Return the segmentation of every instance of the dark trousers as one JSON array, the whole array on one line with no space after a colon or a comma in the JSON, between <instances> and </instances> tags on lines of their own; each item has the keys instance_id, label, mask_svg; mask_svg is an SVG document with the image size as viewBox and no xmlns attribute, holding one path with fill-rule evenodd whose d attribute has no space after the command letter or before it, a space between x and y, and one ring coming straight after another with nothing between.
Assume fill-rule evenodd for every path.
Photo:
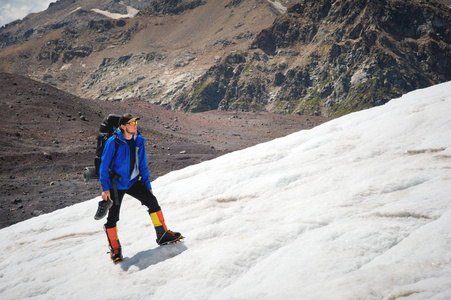
<instances>
[{"instance_id":1,"label":"dark trousers","mask_svg":"<svg viewBox=\"0 0 451 300\"><path fill-rule=\"evenodd\" d=\"M156 198L147 188L141 181L137 181L127 190L118 190L118 205L116 205L114 190L110 190L111 198L113 201L113 206L110 208L107 219L107 223L105 224L105 228L114 228L119 220L120 209L124 195L127 194L139 200L142 204L148 208L149 213L160 211L161 209Z\"/></svg>"}]
</instances>

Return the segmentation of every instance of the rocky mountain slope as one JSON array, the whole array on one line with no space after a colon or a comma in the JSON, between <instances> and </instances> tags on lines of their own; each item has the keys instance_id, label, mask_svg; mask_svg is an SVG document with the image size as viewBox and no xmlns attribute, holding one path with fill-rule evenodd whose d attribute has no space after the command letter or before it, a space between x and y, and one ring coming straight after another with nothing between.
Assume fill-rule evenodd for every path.
<instances>
[{"instance_id":1,"label":"rocky mountain slope","mask_svg":"<svg viewBox=\"0 0 451 300\"><path fill-rule=\"evenodd\" d=\"M275 20L271 27L263 30L254 38L250 49L230 54L196 80L193 86L177 97L174 106L193 111L220 109L268 110L277 112L337 116L365 108L380 105L393 98L412 90L451 80L451 9L430 1L358 1L352 0L330 1L305 0L293 6Z\"/></svg>"},{"instance_id":2,"label":"rocky mountain slope","mask_svg":"<svg viewBox=\"0 0 451 300\"><path fill-rule=\"evenodd\" d=\"M34 216L96 197L100 192L100 186L97 180L86 184L82 180L82 172L85 167L94 165L96 138L101 120L109 113L120 113L130 112L141 117L139 129L147 140L147 150L149 166L152 180L168 172L220 156L229 152L241 149L323 123L327 118L263 113L229 112L213 111L196 114L173 111L144 101L130 100L122 102L96 101L80 98L57 89L51 86L20 76L0 72L0 118L4 121L0 131L0 228L7 226Z\"/></svg>"},{"instance_id":3,"label":"rocky mountain slope","mask_svg":"<svg viewBox=\"0 0 451 300\"><path fill-rule=\"evenodd\" d=\"M388 0L380 1L334 0L272 1L254 0L154 1L146 8L146 1L117 2L113 1L81 0L75 1L59 0L46 11L1 29L0 35L13 42L28 37L26 42L14 44L0 50L0 70L28 76L82 97L104 100L139 99L177 109L195 112L218 109L222 110L269 111L292 114L335 116L384 103L390 99L412 90L451 80L451 16L449 6L433 1L415 1ZM50 16L56 21L37 27L27 34L23 33L29 22L37 22ZM114 14L125 14L132 9L141 10L135 17L116 19ZM45 33L41 38L31 38Z\"/></svg>"},{"instance_id":4,"label":"rocky mountain slope","mask_svg":"<svg viewBox=\"0 0 451 300\"><path fill-rule=\"evenodd\" d=\"M43 13L35 15L1 29L0 34L9 46L0 50L0 70L30 77L82 97L104 100L138 99L177 109L194 112L218 109L222 110L269 111L292 114L335 116L381 104L408 91L451 80L451 16L449 6L435 1L411 0L385 0L381 1L343 0L303 1L243 0L157 0L150 3L143 1L59 0ZM30 24L43 24L41 18L56 21L30 28ZM115 18L128 13L132 18ZM28 38L26 42L12 44L24 38Z\"/></svg>"},{"instance_id":5,"label":"rocky mountain slope","mask_svg":"<svg viewBox=\"0 0 451 300\"><path fill-rule=\"evenodd\" d=\"M241 1L240 9L235 9L236 5L228 5L218 0L202 1L198 6L198 1L153 1L152 6L131 19L111 19L88 22L86 29L69 26L59 28L42 37L5 48L0 52L0 70L17 74L26 75L82 97L109 100L136 98L160 104L170 103L180 90L192 83L225 54L249 48L253 37L263 29L269 27L276 16L281 14L270 1ZM74 2L63 11L73 14L82 3Z\"/></svg>"},{"instance_id":6,"label":"rocky mountain slope","mask_svg":"<svg viewBox=\"0 0 451 300\"><path fill-rule=\"evenodd\" d=\"M133 17L141 10L149 5L149 0L124 0L120 1L110 0L58 0L50 4L47 10L38 13L34 13L27 16L22 20L18 20L0 28L0 49L9 46L35 38L41 37L57 29L69 26L79 29L83 29L87 28L90 22L100 20Z\"/></svg>"}]
</instances>

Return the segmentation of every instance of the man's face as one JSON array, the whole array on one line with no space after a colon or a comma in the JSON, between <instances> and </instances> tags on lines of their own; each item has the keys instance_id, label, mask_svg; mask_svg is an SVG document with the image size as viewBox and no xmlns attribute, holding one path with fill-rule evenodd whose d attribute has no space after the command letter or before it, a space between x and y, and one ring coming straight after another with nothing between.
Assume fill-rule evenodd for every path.
<instances>
[{"instance_id":1,"label":"man's face","mask_svg":"<svg viewBox=\"0 0 451 300\"><path fill-rule=\"evenodd\" d=\"M133 135L133 134L137 133L137 121L133 121L135 122L127 123L125 125L121 125L124 131L128 133Z\"/></svg>"}]
</instances>

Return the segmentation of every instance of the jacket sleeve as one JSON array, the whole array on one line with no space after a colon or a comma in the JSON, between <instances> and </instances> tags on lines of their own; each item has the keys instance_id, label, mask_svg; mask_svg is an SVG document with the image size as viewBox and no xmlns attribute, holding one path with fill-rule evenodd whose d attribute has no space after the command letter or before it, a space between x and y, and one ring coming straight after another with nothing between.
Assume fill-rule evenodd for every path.
<instances>
[{"instance_id":1,"label":"jacket sleeve","mask_svg":"<svg viewBox=\"0 0 451 300\"><path fill-rule=\"evenodd\" d=\"M110 190L111 182L109 174L109 166L113 157L115 148L115 136L114 136L110 138L109 138L106 143L102 155L101 163L99 172L101 187L102 185L102 191L108 191Z\"/></svg>"},{"instance_id":2,"label":"jacket sleeve","mask_svg":"<svg viewBox=\"0 0 451 300\"><path fill-rule=\"evenodd\" d=\"M142 182L146 185L149 190L153 190L152 189L150 181L150 175L147 162L147 157L145 148L143 143L142 147L140 147L139 152L139 168L140 174L142 177Z\"/></svg>"}]
</instances>

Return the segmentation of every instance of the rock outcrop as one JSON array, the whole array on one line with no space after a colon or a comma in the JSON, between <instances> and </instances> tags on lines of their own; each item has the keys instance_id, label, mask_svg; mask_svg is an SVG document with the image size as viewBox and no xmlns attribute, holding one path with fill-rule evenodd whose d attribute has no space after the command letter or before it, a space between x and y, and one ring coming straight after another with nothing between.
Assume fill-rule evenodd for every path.
<instances>
[{"instance_id":1,"label":"rock outcrop","mask_svg":"<svg viewBox=\"0 0 451 300\"><path fill-rule=\"evenodd\" d=\"M187 10L191 10L197 7L206 3L206 1L200 0L158 0L152 2L147 8L139 13L140 16L162 16L167 15L180 14Z\"/></svg>"},{"instance_id":2,"label":"rock outcrop","mask_svg":"<svg viewBox=\"0 0 451 300\"><path fill-rule=\"evenodd\" d=\"M226 57L223 61L209 69L188 91L177 99L174 106L190 111L200 111L212 109L233 109L256 110L266 109L275 112L336 116L385 103L389 100L412 90L451 80L451 26L450 9L435 2L386 0L382 1L343 0L339 1L321 1L305 0L295 5L275 20L273 26L260 32L254 40L250 49Z\"/></svg>"}]
</instances>

